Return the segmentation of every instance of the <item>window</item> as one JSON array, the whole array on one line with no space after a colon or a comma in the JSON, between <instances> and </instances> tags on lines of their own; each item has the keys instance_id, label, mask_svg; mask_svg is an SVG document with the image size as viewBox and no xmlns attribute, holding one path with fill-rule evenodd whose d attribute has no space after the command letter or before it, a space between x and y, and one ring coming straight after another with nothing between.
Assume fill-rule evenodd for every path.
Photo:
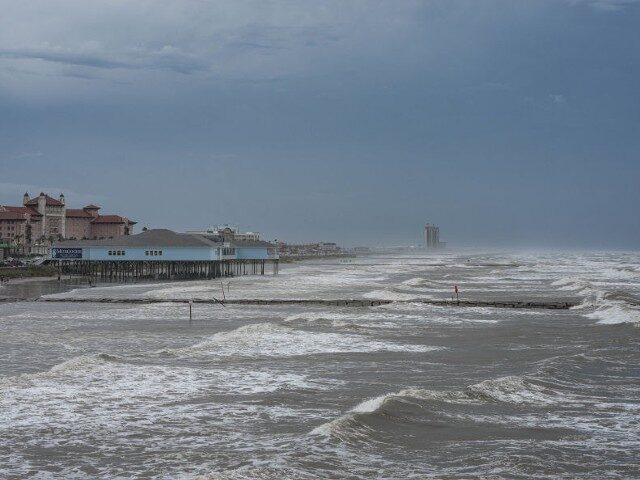
<instances>
[{"instance_id":1,"label":"window","mask_svg":"<svg viewBox=\"0 0 640 480\"><path fill-rule=\"evenodd\" d=\"M111 256L113 252L112 251L108 251L108 255Z\"/></svg>"},{"instance_id":2,"label":"window","mask_svg":"<svg viewBox=\"0 0 640 480\"><path fill-rule=\"evenodd\" d=\"M147 251L149 250L145 251L145 256L148 256L149 255L149 251Z\"/></svg>"},{"instance_id":3,"label":"window","mask_svg":"<svg viewBox=\"0 0 640 480\"><path fill-rule=\"evenodd\" d=\"M159 253L160 256L162 256L162 250L160 250Z\"/></svg>"}]
</instances>

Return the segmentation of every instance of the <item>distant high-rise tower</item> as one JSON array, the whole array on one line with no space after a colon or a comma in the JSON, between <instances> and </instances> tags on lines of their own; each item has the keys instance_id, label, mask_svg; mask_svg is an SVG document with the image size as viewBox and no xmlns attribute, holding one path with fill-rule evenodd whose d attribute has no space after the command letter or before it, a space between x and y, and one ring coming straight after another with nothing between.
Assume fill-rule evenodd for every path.
<instances>
[{"instance_id":1,"label":"distant high-rise tower","mask_svg":"<svg viewBox=\"0 0 640 480\"><path fill-rule=\"evenodd\" d=\"M436 249L440 247L439 234L439 227L435 225L430 224L426 224L424 228L424 245L426 249Z\"/></svg>"}]
</instances>

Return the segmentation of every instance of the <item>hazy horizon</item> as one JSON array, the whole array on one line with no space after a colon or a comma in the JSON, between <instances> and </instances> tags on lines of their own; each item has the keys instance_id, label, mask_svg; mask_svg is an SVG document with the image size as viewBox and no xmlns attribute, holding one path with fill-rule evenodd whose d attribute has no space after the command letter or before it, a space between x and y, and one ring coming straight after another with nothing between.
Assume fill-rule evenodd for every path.
<instances>
[{"instance_id":1,"label":"hazy horizon","mask_svg":"<svg viewBox=\"0 0 640 480\"><path fill-rule=\"evenodd\" d=\"M441 239L453 246L532 248L639 249L640 152L640 3L634 0L444 1L203 2L199 0L86 3L78 0L17 2L0 1L0 167L0 204L20 205L23 193L65 194L68 207L77 208L91 202L137 221L136 233L143 227L193 230L226 223L286 241L334 241L346 245L416 245L422 242L422 226L428 222L440 225Z\"/></svg>"}]
</instances>

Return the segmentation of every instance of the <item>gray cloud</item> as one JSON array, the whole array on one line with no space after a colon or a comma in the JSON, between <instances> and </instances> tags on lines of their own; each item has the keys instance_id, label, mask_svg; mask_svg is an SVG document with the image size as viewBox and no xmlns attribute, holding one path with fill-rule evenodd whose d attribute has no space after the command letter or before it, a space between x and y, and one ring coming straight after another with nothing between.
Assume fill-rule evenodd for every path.
<instances>
[{"instance_id":1,"label":"gray cloud","mask_svg":"<svg viewBox=\"0 0 640 480\"><path fill-rule=\"evenodd\" d=\"M568 241L636 245L640 230L634 207L640 203L637 118L639 65L636 50L639 9L629 1L547 0L516 2L509 0L324 0L304 2L289 0L60 0L0 1L0 168L5 184L0 185L0 201L15 203L28 183L84 188L108 198L113 211L123 212L144 224L184 229L225 222L250 224L266 234L289 239L332 239L368 243L386 232L400 242L413 234L418 242L420 224L430 219L441 224L448 240L469 243L557 237ZM19 154L40 151L47 155L16 158Z\"/></svg>"},{"instance_id":2,"label":"gray cloud","mask_svg":"<svg viewBox=\"0 0 640 480\"><path fill-rule=\"evenodd\" d=\"M157 71L184 74L201 74L212 77L263 79L292 75L307 74L312 64L319 71L338 57L368 50L374 40L380 46L407 32L397 28L415 28L414 15L426 7L424 2L412 0L396 4L379 0L342 2L337 0L314 2L240 1L236 2L191 0L176 2L165 0L94 2L75 0L16 2L0 0L0 64L5 72L14 72L14 76L3 80L0 74L0 87L18 90L27 89L16 76L21 71L47 76L92 77L85 69L102 71L106 79L123 81L147 79L136 72Z\"/></svg>"},{"instance_id":3,"label":"gray cloud","mask_svg":"<svg viewBox=\"0 0 640 480\"><path fill-rule=\"evenodd\" d=\"M43 152L39 151L26 151L18 154L13 158L17 159L34 158L41 157L43 156Z\"/></svg>"},{"instance_id":4,"label":"gray cloud","mask_svg":"<svg viewBox=\"0 0 640 480\"><path fill-rule=\"evenodd\" d=\"M11 59L34 59L66 65L89 67L101 69L146 69L150 70L161 69L187 74L197 71L206 70L206 65L189 55L184 54L172 47L166 46L159 50L151 51L139 48L128 51L124 59L109 58L98 53L92 53L62 48L45 47L41 48L0 49L0 58Z\"/></svg>"},{"instance_id":5,"label":"gray cloud","mask_svg":"<svg viewBox=\"0 0 640 480\"><path fill-rule=\"evenodd\" d=\"M634 5L638 5L640 2L639 0L570 0L571 3L575 5L578 4L587 4L595 10L605 12L617 12Z\"/></svg>"}]
</instances>

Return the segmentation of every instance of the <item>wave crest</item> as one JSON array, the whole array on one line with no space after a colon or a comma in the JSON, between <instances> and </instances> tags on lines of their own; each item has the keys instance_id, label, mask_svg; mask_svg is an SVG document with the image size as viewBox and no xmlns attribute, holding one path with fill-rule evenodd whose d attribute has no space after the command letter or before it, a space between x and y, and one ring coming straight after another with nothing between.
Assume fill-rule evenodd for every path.
<instances>
[{"instance_id":1,"label":"wave crest","mask_svg":"<svg viewBox=\"0 0 640 480\"><path fill-rule=\"evenodd\" d=\"M317 332L291 328L287 326L267 322L255 324L249 324L230 331L220 332L197 344L187 347L159 352L163 354L192 355L208 355L225 357L234 356L260 357L261 356L280 357L335 353L367 352L382 351L407 352L425 352L444 349L442 347L414 344L403 344L376 340L363 335L328 332Z\"/></svg>"},{"instance_id":2,"label":"wave crest","mask_svg":"<svg viewBox=\"0 0 640 480\"><path fill-rule=\"evenodd\" d=\"M404 403L422 403L427 402L451 404L475 404L480 405L494 402L498 402L516 406L523 405L538 407L565 401L569 399L558 392L542 386L525 377L515 376L508 376L487 380L468 386L461 390L434 390L415 387L404 389L398 392L386 394L363 401L344 414L329 422L320 425L311 431L311 435L333 436L345 440L366 436L369 429L363 421L363 417L379 414L383 412L388 415L393 415L394 411L392 402L397 401Z\"/></svg>"}]
</instances>

